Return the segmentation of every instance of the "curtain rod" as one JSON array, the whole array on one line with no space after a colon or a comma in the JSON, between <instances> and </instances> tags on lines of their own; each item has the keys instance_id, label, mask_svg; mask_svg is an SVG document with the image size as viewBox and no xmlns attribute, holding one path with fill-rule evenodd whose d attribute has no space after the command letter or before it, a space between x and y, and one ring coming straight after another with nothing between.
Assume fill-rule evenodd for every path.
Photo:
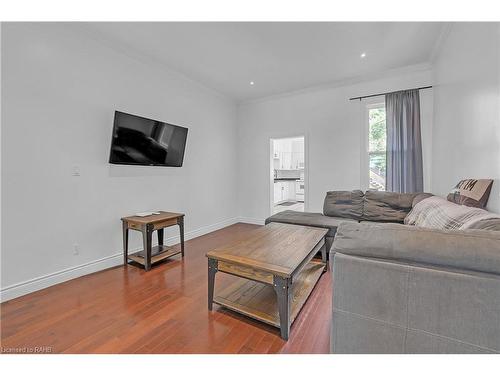
<instances>
[{"instance_id":1,"label":"curtain rod","mask_svg":"<svg viewBox=\"0 0 500 375\"><path fill-rule=\"evenodd\" d=\"M365 98L380 96L392 93L410 90L412 89L408 89L406 90L400 90L392 92L388 92L377 94L363 96L350 98L349 100L357 100L359 99L360 101ZM425 86L423 87L419 87L412 90L420 90L432 88L434 86Z\"/></svg>"}]
</instances>

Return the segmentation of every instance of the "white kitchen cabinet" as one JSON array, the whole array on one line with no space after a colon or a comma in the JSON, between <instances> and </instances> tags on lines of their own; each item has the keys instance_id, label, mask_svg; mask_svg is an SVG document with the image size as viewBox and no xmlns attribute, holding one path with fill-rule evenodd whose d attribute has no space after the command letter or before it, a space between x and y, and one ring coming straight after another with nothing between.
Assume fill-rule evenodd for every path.
<instances>
[{"instance_id":1,"label":"white kitchen cabinet","mask_svg":"<svg viewBox=\"0 0 500 375\"><path fill-rule=\"evenodd\" d=\"M294 170L299 169L304 167L304 156L303 152L279 152L274 159L273 165L274 169L290 170Z\"/></svg>"},{"instance_id":2,"label":"white kitchen cabinet","mask_svg":"<svg viewBox=\"0 0 500 375\"><path fill-rule=\"evenodd\" d=\"M293 180L289 181L280 181L274 182L274 198L273 200L274 204L278 204L287 201L291 200L295 200L296 192L296 182Z\"/></svg>"},{"instance_id":3,"label":"white kitchen cabinet","mask_svg":"<svg viewBox=\"0 0 500 375\"><path fill-rule=\"evenodd\" d=\"M286 187L286 186L285 182L281 181L276 181L278 182L274 182L274 203L277 204L281 203L287 200Z\"/></svg>"},{"instance_id":4,"label":"white kitchen cabinet","mask_svg":"<svg viewBox=\"0 0 500 375\"><path fill-rule=\"evenodd\" d=\"M282 169L289 170L289 169L293 169L292 164L292 153L290 152L284 152L282 158Z\"/></svg>"},{"instance_id":5,"label":"white kitchen cabinet","mask_svg":"<svg viewBox=\"0 0 500 375\"><path fill-rule=\"evenodd\" d=\"M280 203L282 200L281 186L281 182L274 182L274 201L273 199L274 204Z\"/></svg>"},{"instance_id":6,"label":"white kitchen cabinet","mask_svg":"<svg viewBox=\"0 0 500 375\"><path fill-rule=\"evenodd\" d=\"M290 185L289 185L288 181L284 181L282 182L283 186L283 190L282 188L283 196L282 194L283 201L285 201L289 200L290 189Z\"/></svg>"},{"instance_id":7,"label":"white kitchen cabinet","mask_svg":"<svg viewBox=\"0 0 500 375\"><path fill-rule=\"evenodd\" d=\"M296 181L294 180L292 181L287 181L288 185L288 195L287 200L295 200L296 192Z\"/></svg>"},{"instance_id":8,"label":"white kitchen cabinet","mask_svg":"<svg viewBox=\"0 0 500 375\"><path fill-rule=\"evenodd\" d=\"M274 165L274 169L278 169L289 170L299 169L304 167L304 138L297 138L293 139L289 138L287 139L282 139L274 140L273 145L273 156L276 161Z\"/></svg>"},{"instance_id":9,"label":"white kitchen cabinet","mask_svg":"<svg viewBox=\"0 0 500 375\"><path fill-rule=\"evenodd\" d=\"M299 169L304 168L304 153L302 152L292 152L291 156L290 169Z\"/></svg>"}]
</instances>

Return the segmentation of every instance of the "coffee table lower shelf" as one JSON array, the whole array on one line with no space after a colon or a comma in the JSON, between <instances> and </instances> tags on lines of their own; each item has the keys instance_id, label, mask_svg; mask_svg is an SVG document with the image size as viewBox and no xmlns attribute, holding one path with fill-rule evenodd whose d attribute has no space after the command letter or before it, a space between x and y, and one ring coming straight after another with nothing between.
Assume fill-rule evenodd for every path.
<instances>
[{"instance_id":1,"label":"coffee table lower shelf","mask_svg":"<svg viewBox=\"0 0 500 375\"><path fill-rule=\"evenodd\" d=\"M273 286L249 280L239 278L233 283L218 293L214 300L217 304L234 311L279 328L280 322L276 293ZM301 272L293 282L292 287L292 297L291 304L290 325L294 321L325 269L325 264L321 262L311 261Z\"/></svg>"}]
</instances>

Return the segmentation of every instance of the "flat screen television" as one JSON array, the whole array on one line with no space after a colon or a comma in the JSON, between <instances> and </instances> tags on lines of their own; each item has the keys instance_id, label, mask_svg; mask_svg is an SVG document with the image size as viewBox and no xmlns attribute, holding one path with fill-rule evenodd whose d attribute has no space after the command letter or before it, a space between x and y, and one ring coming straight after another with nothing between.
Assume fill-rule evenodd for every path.
<instances>
[{"instance_id":1,"label":"flat screen television","mask_svg":"<svg viewBox=\"0 0 500 375\"><path fill-rule=\"evenodd\" d=\"M188 130L187 128L122 112L115 111L113 130L109 163L114 164L140 165L157 166L180 167L182 166Z\"/></svg>"}]
</instances>

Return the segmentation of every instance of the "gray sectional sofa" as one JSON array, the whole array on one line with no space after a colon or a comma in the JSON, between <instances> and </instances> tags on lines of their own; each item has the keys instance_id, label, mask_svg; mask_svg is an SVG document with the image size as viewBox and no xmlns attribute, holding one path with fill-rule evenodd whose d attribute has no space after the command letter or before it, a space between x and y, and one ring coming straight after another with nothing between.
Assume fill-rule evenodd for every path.
<instances>
[{"instance_id":1,"label":"gray sectional sofa","mask_svg":"<svg viewBox=\"0 0 500 375\"><path fill-rule=\"evenodd\" d=\"M492 229L445 230L404 225L403 221L414 205L431 194L407 194L352 191L352 192L327 192L323 214L286 211L270 217L265 222L278 222L329 228L328 238L333 275L333 304L331 334L331 353L500 353L500 241L499 220L489 219L486 225L476 227Z\"/></svg>"},{"instance_id":2,"label":"gray sectional sofa","mask_svg":"<svg viewBox=\"0 0 500 375\"><path fill-rule=\"evenodd\" d=\"M266 219L265 224L273 222L310 226L325 228L329 229L326 239L328 249L330 249L336 232L339 225L346 222L356 223L362 221L371 221L401 223L412 208L414 204L431 195L427 193L404 194L374 191L368 191L365 193L360 190L354 190L352 191L333 191L327 192L324 202L323 213L298 212L289 210L278 213Z\"/></svg>"}]
</instances>

